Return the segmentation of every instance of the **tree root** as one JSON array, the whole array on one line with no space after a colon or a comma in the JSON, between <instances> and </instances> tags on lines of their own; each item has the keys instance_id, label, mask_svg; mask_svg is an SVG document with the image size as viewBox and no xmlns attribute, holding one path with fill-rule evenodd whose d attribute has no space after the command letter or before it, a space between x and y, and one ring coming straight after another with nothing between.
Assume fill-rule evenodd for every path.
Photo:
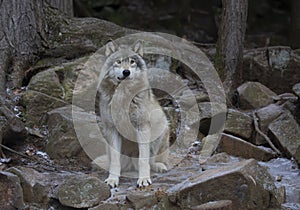
<instances>
[{"instance_id":1,"label":"tree root","mask_svg":"<svg viewBox=\"0 0 300 210\"><path fill-rule=\"evenodd\" d=\"M261 135L268 143L272 149L276 152L277 155L281 155L281 153L274 145L268 136L261 131L258 124L259 119L258 118L256 115L256 114L255 110L253 113L253 117L255 129L255 131Z\"/></svg>"},{"instance_id":2,"label":"tree root","mask_svg":"<svg viewBox=\"0 0 300 210\"><path fill-rule=\"evenodd\" d=\"M0 144L0 148L1 147L13 153L26 158L31 158L29 156L25 155L14 150L2 144Z\"/></svg>"},{"instance_id":3,"label":"tree root","mask_svg":"<svg viewBox=\"0 0 300 210\"><path fill-rule=\"evenodd\" d=\"M43 169L50 171L62 171L59 167L42 161L35 157L26 155L21 153L6 146L0 143L0 148L2 148L8 151L20 156L29 160L34 161L39 164L40 164Z\"/></svg>"}]
</instances>

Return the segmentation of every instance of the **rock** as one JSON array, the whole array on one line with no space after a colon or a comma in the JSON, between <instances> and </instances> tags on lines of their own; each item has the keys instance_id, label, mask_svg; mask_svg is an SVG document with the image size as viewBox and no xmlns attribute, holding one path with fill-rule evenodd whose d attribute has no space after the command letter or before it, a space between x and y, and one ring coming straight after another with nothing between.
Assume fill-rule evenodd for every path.
<instances>
[{"instance_id":1,"label":"rock","mask_svg":"<svg viewBox=\"0 0 300 210\"><path fill-rule=\"evenodd\" d=\"M224 152L220 153L217 153L213 155L209 158L207 159L206 164L211 164L215 165L219 163L230 163L230 162L232 158L230 155Z\"/></svg>"},{"instance_id":2,"label":"rock","mask_svg":"<svg viewBox=\"0 0 300 210\"><path fill-rule=\"evenodd\" d=\"M289 160L285 158L277 158L271 160L267 162L260 162L259 164L267 168L268 168L269 173L275 178L281 175L282 179L279 183L278 181L275 183L278 188L278 192L283 195L282 197L284 203L283 206L288 207L296 207L293 209L300 209L300 192L298 187L300 182L299 169L296 162L292 160Z\"/></svg>"},{"instance_id":3,"label":"rock","mask_svg":"<svg viewBox=\"0 0 300 210\"><path fill-rule=\"evenodd\" d=\"M202 139L203 145L201 152L200 150L199 160L200 164L204 163L208 160L215 151L217 148L219 144L221 136L220 134L212 134L214 135L209 135Z\"/></svg>"},{"instance_id":4,"label":"rock","mask_svg":"<svg viewBox=\"0 0 300 210\"><path fill-rule=\"evenodd\" d=\"M198 104L200 115L200 116L198 120L200 120L200 124L199 131L206 135L210 134L211 135L219 133L222 131L225 123L226 117L227 108L225 104L219 103L205 102L198 103Z\"/></svg>"},{"instance_id":5,"label":"rock","mask_svg":"<svg viewBox=\"0 0 300 210\"><path fill-rule=\"evenodd\" d=\"M153 191L149 192L139 191L131 191L133 192L129 192L127 196L127 199L131 202L135 209L148 208L149 208L155 205L158 201L155 195L155 192Z\"/></svg>"},{"instance_id":6,"label":"rock","mask_svg":"<svg viewBox=\"0 0 300 210\"><path fill-rule=\"evenodd\" d=\"M260 129L263 133L267 135L268 131L268 127L271 122L281 115L284 111L284 110L282 107L275 104L271 104L267 106L260 109L256 111L256 116L257 116ZM256 137L254 139L253 143L257 145L262 145L267 143L266 141L260 134L256 133Z\"/></svg>"},{"instance_id":7,"label":"rock","mask_svg":"<svg viewBox=\"0 0 300 210\"><path fill-rule=\"evenodd\" d=\"M83 176L78 176L67 180L59 187L58 192L58 198L61 204L71 207L78 208L87 208L92 207L98 205L102 201L110 197L110 189L108 185L98 179L98 178L85 175L81 175Z\"/></svg>"},{"instance_id":8,"label":"rock","mask_svg":"<svg viewBox=\"0 0 300 210\"><path fill-rule=\"evenodd\" d=\"M295 94L291 93L282 93L284 94L280 94L274 97L273 98L274 102L278 105L281 105L288 101L292 103L296 103L298 99L298 98Z\"/></svg>"},{"instance_id":9,"label":"rock","mask_svg":"<svg viewBox=\"0 0 300 210\"><path fill-rule=\"evenodd\" d=\"M62 100L51 97L38 92L28 90L24 96L24 100L27 108L26 109L26 125L29 127L35 127L36 125L40 126L40 124L43 120L43 118L46 114L49 111L58 107L61 107L67 104L67 103Z\"/></svg>"},{"instance_id":10,"label":"rock","mask_svg":"<svg viewBox=\"0 0 300 210\"><path fill-rule=\"evenodd\" d=\"M189 207L201 205L211 201L226 200L232 200L232 209L265 209L276 208L280 209L281 204L278 198L279 194L277 194L273 179L267 171L267 169L257 164L255 160L251 159L232 164L232 165L209 170L205 171L201 174L194 175L181 183L174 186L167 190L170 202L175 205L180 206L181 209L188 209Z\"/></svg>"},{"instance_id":11,"label":"rock","mask_svg":"<svg viewBox=\"0 0 300 210\"><path fill-rule=\"evenodd\" d=\"M298 163L299 165L300 163L300 128L298 124L290 112L287 111L284 113L270 124L268 127L273 137L274 143L278 146L280 151L284 153L288 158L294 157Z\"/></svg>"},{"instance_id":12,"label":"rock","mask_svg":"<svg viewBox=\"0 0 300 210\"><path fill-rule=\"evenodd\" d=\"M39 204L40 208L38 209L43 209L53 203L53 199L58 199L57 191L57 187L61 185L64 181L74 177L81 176L77 172L77 174L65 172L47 172L45 173L39 172L31 168L28 168L19 166L17 167L13 167L8 169L8 173L9 172L16 175L20 179L20 183L22 187L24 196L24 202L32 204ZM58 206L60 205L57 201Z\"/></svg>"},{"instance_id":13,"label":"rock","mask_svg":"<svg viewBox=\"0 0 300 210\"><path fill-rule=\"evenodd\" d=\"M23 192L21 187L19 178L15 175L11 173L2 171L0 171L0 205L1 209L6 210L23 209L24 205L23 196Z\"/></svg>"},{"instance_id":14,"label":"rock","mask_svg":"<svg viewBox=\"0 0 300 210\"><path fill-rule=\"evenodd\" d=\"M298 71L300 67L300 60L298 55L289 47L276 46L274 47L261 48L250 50L244 54L243 67L243 72L241 73L243 81L257 81L268 87L272 90L279 94L281 93L290 92L292 86L300 81L300 75Z\"/></svg>"},{"instance_id":15,"label":"rock","mask_svg":"<svg viewBox=\"0 0 300 210\"><path fill-rule=\"evenodd\" d=\"M196 102L195 97L194 100L196 104L186 111L175 109L175 112L173 112L173 116L170 127L172 132L172 130L176 132L175 134L176 140L173 145L175 147L171 148L177 151L177 152L182 154L182 152L186 153L186 150L190 147L191 143L195 141L200 137L201 137L201 132L199 132L200 115L197 103Z\"/></svg>"},{"instance_id":16,"label":"rock","mask_svg":"<svg viewBox=\"0 0 300 210\"><path fill-rule=\"evenodd\" d=\"M160 188L153 189L135 190L128 193L126 197L129 202L128 204L135 209L173 209L171 208L170 208L167 196L167 194L164 188Z\"/></svg>"},{"instance_id":17,"label":"rock","mask_svg":"<svg viewBox=\"0 0 300 210\"><path fill-rule=\"evenodd\" d=\"M61 20L54 19L55 22L50 22L53 26L53 30L58 30L53 32L52 36L58 36L56 37L51 37L51 52L46 52L53 55L53 57L63 56L70 59L70 57L76 57L72 54L82 55L81 52L84 49L89 52L96 50L106 44L109 40L113 40L119 38L128 34L136 33L136 30L128 29L117 25L111 22L95 18L72 18L66 19L66 16L60 16ZM101 36L98 35L101 34Z\"/></svg>"},{"instance_id":18,"label":"rock","mask_svg":"<svg viewBox=\"0 0 300 210\"><path fill-rule=\"evenodd\" d=\"M7 171L14 174L19 177L22 188L23 189L24 199L25 202L46 204L49 202L50 198L48 194L49 194L51 185L47 182L47 177L41 173L40 173L35 170L30 168L20 167L13 167L15 168L11 168Z\"/></svg>"},{"instance_id":19,"label":"rock","mask_svg":"<svg viewBox=\"0 0 300 210\"><path fill-rule=\"evenodd\" d=\"M66 158L77 157L81 157L80 159L84 162L89 162L88 158L85 154L76 136L73 124L72 117L72 109L71 105L66 107L58 108L48 112L47 120L47 124L49 132L49 136L48 141L46 147L46 151L49 156L54 159Z\"/></svg>"},{"instance_id":20,"label":"rock","mask_svg":"<svg viewBox=\"0 0 300 210\"><path fill-rule=\"evenodd\" d=\"M240 108L243 109L254 109L263 107L268 105L272 103L273 101L272 97L276 97L276 93L275 93L265 86L258 82L246 82L237 88L240 98Z\"/></svg>"},{"instance_id":21,"label":"rock","mask_svg":"<svg viewBox=\"0 0 300 210\"><path fill-rule=\"evenodd\" d=\"M92 68L86 68L83 66L87 63L88 57L85 57L53 67L51 67L33 76L28 85L24 97L24 102L26 105L26 122L28 126L40 125L45 114L53 109L72 104L74 104L73 97L73 93L77 98L81 99L76 101L76 105L85 108L90 107L88 105L92 103L91 98L95 100L96 94L97 79L99 74L99 69ZM89 60L88 63L92 65L93 60ZM98 62L102 62L100 57ZM76 85L76 90L73 89ZM95 107L93 107L93 112Z\"/></svg>"},{"instance_id":22,"label":"rock","mask_svg":"<svg viewBox=\"0 0 300 210\"><path fill-rule=\"evenodd\" d=\"M72 93L79 71L83 68L82 64L86 62L92 52L96 52L100 48L104 46L109 40L113 40L129 34L136 33L137 31L121 27L117 25L107 21L94 18L69 18L65 16L58 15L49 19L52 33L49 35L48 44L49 49L43 54L44 59L39 61L28 74L33 74L30 72L40 72L31 78L25 78L30 81L24 96L27 117L26 122L29 127L36 125L40 125L42 117L50 110L69 104L72 99ZM84 82L80 86L85 90L80 90L81 93L89 93L87 90L98 77L93 73L100 70L97 68L91 68L91 72L85 70ZM101 63L101 58L96 61ZM82 97L83 103L86 97Z\"/></svg>"},{"instance_id":23,"label":"rock","mask_svg":"<svg viewBox=\"0 0 300 210\"><path fill-rule=\"evenodd\" d=\"M232 109L228 109L226 122L225 125L224 131L235 135L245 139L250 139L252 135L253 131L253 122L252 117L251 117L248 115L237 110Z\"/></svg>"},{"instance_id":24,"label":"rock","mask_svg":"<svg viewBox=\"0 0 300 210\"><path fill-rule=\"evenodd\" d=\"M89 202L93 202L93 196L87 197L83 197L89 195L81 193L93 192L97 186L100 188L96 190L95 196L99 196L99 199L105 199L110 192L107 192L107 185L102 182L97 178L80 173L60 172L39 172L31 168L22 167L18 166L18 167L9 168L7 172L14 174L19 180L21 186L23 190L24 200L25 202L34 206L38 205L39 209L47 209L53 204L53 200L59 200L59 193L61 189L76 188L74 183L76 183L78 188L76 192L78 196L82 196L82 203L90 198ZM64 209L58 201L55 205L59 209ZM61 195L64 200L68 199L64 197L64 195L62 190ZM102 191L101 196L97 191ZM70 185L68 185L69 181L70 181ZM65 188L61 188L62 185ZM69 180L74 180L72 182ZM80 189L82 191L77 191Z\"/></svg>"},{"instance_id":25,"label":"rock","mask_svg":"<svg viewBox=\"0 0 300 210\"><path fill-rule=\"evenodd\" d=\"M227 134L222 134L221 140L217 149L218 152L225 152L231 155L248 159L252 158L261 161L267 161L275 157L276 155L271 149L263 147L258 147L240 138Z\"/></svg>"},{"instance_id":26,"label":"rock","mask_svg":"<svg viewBox=\"0 0 300 210\"><path fill-rule=\"evenodd\" d=\"M82 109L71 105L69 106L63 107L53 110L48 113L47 122L49 134L48 142L46 146L46 151L49 156L54 159L68 158L72 157L78 159L81 163L86 164L90 163L90 160L105 154L105 144L103 139L101 139L101 134L99 128L97 123L96 125L95 115L87 113ZM74 124L76 127L76 132L74 129Z\"/></svg>"},{"instance_id":27,"label":"rock","mask_svg":"<svg viewBox=\"0 0 300 210\"><path fill-rule=\"evenodd\" d=\"M158 89L163 90L160 94L157 90L156 95L160 97L164 94L169 93L179 108L176 109L167 107L167 112L170 117L171 121L171 137L173 142L177 136L176 144L180 148L188 148L192 142L193 142L197 139L199 131L199 123L202 118L210 119L216 115L223 112L221 110L226 110L226 106L219 103L202 102L200 107L197 102L202 101L208 100L208 94L203 91L191 91L181 78L173 73L166 71L151 70L148 76L150 81L150 85ZM210 121L205 128L208 133L210 125ZM170 68L168 64L166 68ZM225 113L224 116L225 119Z\"/></svg>"},{"instance_id":28,"label":"rock","mask_svg":"<svg viewBox=\"0 0 300 210\"><path fill-rule=\"evenodd\" d=\"M101 204L97 206L87 209L89 210L126 210L131 209L128 206L117 203L104 203L102 204Z\"/></svg>"},{"instance_id":29,"label":"rock","mask_svg":"<svg viewBox=\"0 0 300 210\"><path fill-rule=\"evenodd\" d=\"M203 91L197 91L193 92L189 90L190 91L184 91L180 97L178 98L177 103L181 105L179 106L191 107L197 103L203 102L204 104L200 104L200 108L201 106L202 105L206 105L205 109L211 108L207 106L211 105L209 103L209 98L207 93ZM207 115L210 115L210 113L207 113ZM205 101L206 103L204 103Z\"/></svg>"},{"instance_id":30,"label":"rock","mask_svg":"<svg viewBox=\"0 0 300 210\"><path fill-rule=\"evenodd\" d=\"M232 210L232 201L230 200L222 200L220 201L213 201L200 205L192 207L191 206L191 210Z\"/></svg>"},{"instance_id":31,"label":"rock","mask_svg":"<svg viewBox=\"0 0 300 210\"><path fill-rule=\"evenodd\" d=\"M299 99L300 97L300 83L298 83L294 85L292 89L293 89L294 93L298 96Z\"/></svg>"}]
</instances>

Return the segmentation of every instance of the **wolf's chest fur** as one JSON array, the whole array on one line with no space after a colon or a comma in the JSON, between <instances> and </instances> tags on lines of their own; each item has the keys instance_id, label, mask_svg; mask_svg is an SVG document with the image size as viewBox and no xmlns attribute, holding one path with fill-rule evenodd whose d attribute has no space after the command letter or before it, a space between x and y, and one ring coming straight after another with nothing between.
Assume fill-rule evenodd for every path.
<instances>
[{"instance_id":1,"label":"wolf's chest fur","mask_svg":"<svg viewBox=\"0 0 300 210\"><path fill-rule=\"evenodd\" d=\"M149 118L149 114L150 114L152 110L149 110L154 106L149 106L149 104L156 104L157 102L152 93L152 91L147 81L146 75L143 75L143 78L136 78L135 80L123 81L122 85L109 84L103 83L102 88L106 90L100 95L100 103L103 104L99 107L103 107L109 112L104 113L104 117L111 123L113 123L112 117L112 112L119 112L121 118L126 108L128 111L131 122L135 127L139 124L146 122L141 122L141 120L145 120ZM112 103L117 103L118 109L112 109ZM110 87L109 89L105 87Z\"/></svg>"}]
</instances>

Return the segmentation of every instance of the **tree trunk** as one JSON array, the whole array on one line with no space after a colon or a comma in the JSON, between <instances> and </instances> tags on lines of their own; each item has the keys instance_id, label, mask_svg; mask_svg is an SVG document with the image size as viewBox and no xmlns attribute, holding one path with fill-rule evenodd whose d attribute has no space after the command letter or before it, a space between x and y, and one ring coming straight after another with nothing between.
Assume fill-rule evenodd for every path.
<instances>
[{"instance_id":1,"label":"tree trunk","mask_svg":"<svg viewBox=\"0 0 300 210\"><path fill-rule=\"evenodd\" d=\"M300 38L299 40L300 34L300 15L299 11L300 7L300 1L298 0L292 0L291 3L291 14L290 39L290 43L293 48L300 48Z\"/></svg>"},{"instance_id":2,"label":"tree trunk","mask_svg":"<svg viewBox=\"0 0 300 210\"><path fill-rule=\"evenodd\" d=\"M8 87L13 88L21 86L24 73L36 59L38 54L42 48L42 42L45 38L46 24L44 18L44 10L47 5L46 5L44 0L0 0L0 56L0 95L2 96L5 92L5 85L8 81ZM52 6L70 15L73 15L73 5L72 0L46 0Z\"/></svg>"},{"instance_id":3,"label":"tree trunk","mask_svg":"<svg viewBox=\"0 0 300 210\"><path fill-rule=\"evenodd\" d=\"M0 43L1 53L0 71L2 76L8 74L9 87L20 87L21 85L24 70L30 66L41 46L41 42L43 34L43 1L39 0L24 0L20 1L16 0L2 0L0 3L0 27L2 31L2 35ZM2 92L5 85L4 77L2 78Z\"/></svg>"},{"instance_id":4,"label":"tree trunk","mask_svg":"<svg viewBox=\"0 0 300 210\"><path fill-rule=\"evenodd\" d=\"M71 17L75 16L74 15L73 6L73 0L46 0L46 2L50 4L53 7L59 10L65 14Z\"/></svg>"},{"instance_id":5,"label":"tree trunk","mask_svg":"<svg viewBox=\"0 0 300 210\"><path fill-rule=\"evenodd\" d=\"M45 15L45 7L50 6L44 2L48 2L55 7L69 14L73 14L72 0L59 1L51 0L0 0L0 115L5 116L9 123L4 128L0 128L2 133L0 138L7 136L6 139L15 138L22 139L26 138L27 131L25 129L24 124L19 118L15 117L12 108L15 104L14 100L10 100L6 91L7 88L11 89L21 87L25 71L29 69L31 65L35 62L38 57L38 53L42 51L44 47L45 40L47 40L46 35L48 28Z\"/></svg>"},{"instance_id":6,"label":"tree trunk","mask_svg":"<svg viewBox=\"0 0 300 210\"><path fill-rule=\"evenodd\" d=\"M247 16L248 4L248 0L222 0L223 7L222 12L222 19L218 35L217 51L216 60L216 67L219 73L223 83L227 96L231 95L234 89L239 85L241 68L242 68L243 51L243 47L246 28Z\"/></svg>"}]
</instances>

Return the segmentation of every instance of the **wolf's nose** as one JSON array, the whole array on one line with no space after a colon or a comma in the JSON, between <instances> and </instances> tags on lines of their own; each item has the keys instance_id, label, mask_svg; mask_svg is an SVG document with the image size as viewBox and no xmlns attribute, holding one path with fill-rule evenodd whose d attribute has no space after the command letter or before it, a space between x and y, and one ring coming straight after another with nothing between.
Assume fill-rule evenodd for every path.
<instances>
[{"instance_id":1,"label":"wolf's nose","mask_svg":"<svg viewBox=\"0 0 300 210\"><path fill-rule=\"evenodd\" d=\"M123 75L124 77L128 77L130 75L130 71L126 69L126 70L123 71Z\"/></svg>"}]
</instances>

